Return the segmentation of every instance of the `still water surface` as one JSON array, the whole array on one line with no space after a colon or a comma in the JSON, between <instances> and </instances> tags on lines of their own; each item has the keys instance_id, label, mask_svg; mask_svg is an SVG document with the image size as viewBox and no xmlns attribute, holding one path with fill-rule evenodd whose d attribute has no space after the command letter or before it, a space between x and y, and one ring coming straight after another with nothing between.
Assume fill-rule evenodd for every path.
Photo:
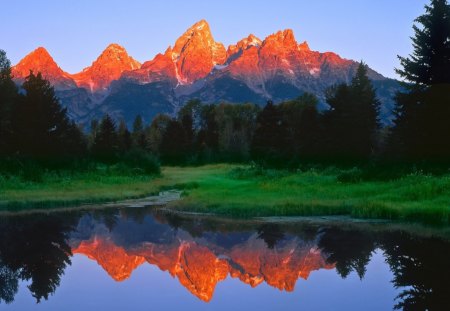
<instances>
[{"instance_id":1,"label":"still water surface","mask_svg":"<svg viewBox=\"0 0 450 311\"><path fill-rule=\"evenodd\" d=\"M151 208L125 208L8 216L0 216L0 310L250 310L391 310L395 308L409 310L447 310L450 293L449 281L450 245L449 239L437 229L415 230L394 225L311 220L236 220L178 215L159 212Z\"/></svg>"}]
</instances>

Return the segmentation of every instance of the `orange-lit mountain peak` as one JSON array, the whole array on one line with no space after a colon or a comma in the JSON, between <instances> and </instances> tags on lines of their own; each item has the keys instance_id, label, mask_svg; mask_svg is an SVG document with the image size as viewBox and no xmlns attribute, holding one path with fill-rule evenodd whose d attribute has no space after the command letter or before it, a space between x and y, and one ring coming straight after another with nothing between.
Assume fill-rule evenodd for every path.
<instances>
[{"instance_id":1,"label":"orange-lit mountain peak","mask_svg":"<svg viewBox=\"0 0 450 311\"><path fill-rule=\"evenodd\" d=\"M296 40L293 32L292 29L285 29L287 30L279 31L269 36L263 41L263 45L267 47L269 46L273 46L281 48L297 50L298 44Z\"/></svg>"},{"instance_id":2,"label":"orange-lit mountain peak","mask_svg":"<svg viewBox=\"0 0 450 311\"><path fill-rule=\"evenodd\" d=\"M91 66L86 68L81 72L73 76L78 86L91 90L92 92L103 91L107 90L112 81L119 79L122 73L125 71L137 70L141 67L140 63L131 57L123 47L114 43L107 46L107 47L95 61L93 62Z\"/></svg>"},{"instance_id":3,"label":"orange-lit mountain peak","mask_svg":"<svg viewBox=\"0 0 450 311\"><path fill-rule=\"evenodd\" d=\"M290 292L294 290L295 285L299 277L307 278L312 271L323 269L330 269L335 266L327 264L323 255L318 249L308 247L307 245L301 246L294 240L287 244L281 248L267 248L263 240L252 238L245 243L234 248L230 253L230 257L233 262L231 275L254 287L264 281L269 285L276 288Z\"/></svg>"},{"instance_id":4,"label":"orange-lit mountain peak","mask_svg":"<svg viewBox=\"0 0 450 311\"><path fill-rule=\"evenodd\" d=\"M195 244L185 243L181 245L179 251L178 262L176 266L176 275L182 285L188 289L193 294L202 300L207 302L211 300L217 283L223 280L227 277L229 269L228 263L224 260L218 259L214 253L206 247Z\"/></svg>"},{"instance_id":5,"label":"orange-lit mountain peak","mask_svg":"<svg viewBox=\"0 0 450 311\"><path fill-rule=\"evenodd\" d=\"M15 80L22 82L24 78L28 76L32 70L36 75L39 71L45 79L50 80L50 83L56 87L63 89L75 87L75 84L68 73L64 72L56 63L52 57L46 49L42 47L39 47L24 57L19 63L12 67L12 74Z\"/></svg>"},{"instance_id":6,"label":"orange-lit mountain peak","mask_svg":"<svg viewBox=\"0 0 450 311\"><path fill-rule=\"evenodd\" d=\"M206 77L211 71L215 65L221 64L225 63L227 56L225 48L222 43L216 42L213 37L208 23L203 19L192 26L176 41L171 54L172 60L176 66L176 75L179 83L182 84L191 83L199 79Z\"/></svg>"},{"instance_id":7,"label":"orange-lit mountain peak","mask_svg":"<svg viewBox=\"0 0 450 311\"><path fill-rule=\"evenodd\" d=\"M228 47L227 54L229 58L239 52L245 51L247 49L252 46L257 47L261 46L262 42L260 39L252 34L249 35L249 36L241 40L234 45L231 45Z\"/></svg>"},{"instance_id":8,"label":"orange-lit mountain peak","mask_svg":"<svg viewBox=\"0 0 450 311\"><path fill-rule=\"evenodd\" d=\"M308 41L304 41L304 42L299 44L298 47L299 50L302 51L310 51L310 48L308 43L306 42Z\"/></svg>"},{"instance_id":9,"label":"orange-lit mountain peak","mask_svg":"<svg viewBox=\"0 0 450 311\"><path fill-rule=\"evenodd\" d=\"M122 281L130 277L132 271L145 262L144 258L139 256L129 255L127 253L123 248L115 245L114 242L109 239L100 237L95 237L90 240L81 242L76 248L72 249L72 254L82 254L95 261L116 281Z\"/></svg>"},{"instance_id":10,"label":"orange-lit mountain peak","mask_svg":"<svg viewBox=\"0 0 450 311\"><path fill-rule=\"evenodd\" d=\"M148 263L157 266L163 271L169 272L172 277L176 277L182 285L198 298L206 302L212 299L216 285L221 281L225 279L229 271L229 266L227 262L218 258L209 248L199 245L194 242L179 241L168 245L161 245L150 243L144 243L139 247L132 250L132 254L145 258Z\"/></svg>"}]
</instances>

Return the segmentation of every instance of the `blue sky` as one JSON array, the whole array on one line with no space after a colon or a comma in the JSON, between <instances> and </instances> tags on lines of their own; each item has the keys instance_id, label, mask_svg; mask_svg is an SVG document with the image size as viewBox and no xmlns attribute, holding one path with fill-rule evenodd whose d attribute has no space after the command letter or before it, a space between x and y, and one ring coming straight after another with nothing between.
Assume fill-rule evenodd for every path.
<instances>
[{"instance_id":1,"label":"blue sky","mask_svg":"<svg viewBox=\"0 0 450 311\"><path fill-rule=\"evenodd\" d=\"M142 62L153 58L157 53L165 51L187 28L200 19L205 19L209 22L214 38L228 46L252 33L261 38L282 29L292 28L299 43L306 40L312 49L323 52L332 50L345 58L363 60L376 70L388 77L395 77L394 67L398 66L397 54L404 56L411 52L412 21L423 12L427 0L284 0L271 1L253 0L228 1L194 0L149 1L121 0L58 0L23 0L2 2L2 17L0 21L0 49L4 49L13 64L38 46L45 46L64 71L74 73L89 65L109 43L118 43L124 46L131 56Z\"/></svg>"}]
</instances>

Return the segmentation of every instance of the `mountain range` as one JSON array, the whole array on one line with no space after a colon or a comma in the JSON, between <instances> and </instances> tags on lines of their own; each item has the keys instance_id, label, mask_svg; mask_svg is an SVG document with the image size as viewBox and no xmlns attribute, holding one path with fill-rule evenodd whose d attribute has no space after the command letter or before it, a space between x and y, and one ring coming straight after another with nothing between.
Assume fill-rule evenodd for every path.
<instances>
[{"instance_id":1,"label":"mountain range","mask_svg":"<svg viewBox=\"0 0 450 311\"><path fill-rule=\"evenodd\" d=\"M330 86L338 83L351 81L358 65L356 61L345 59L332 52L323 53L311 50L307 42L297 43L292 30L279 31L261 40L252 34L227 48L213 37L209 25L205 20L201 20L188 29L178 40L163 53L155 56L152 60L140 63L131 57L123 47L117 44L110 44L90 66L75 74L68 73L60 68L45 48L39 47L21 60L11 71L15 80L19 85L30 72L40 72L54 86L58 97L67 109L70 117L83 124L108 113L117 119L124 118L129 124L139 113L147 123L158 113L174 114L188 99L197 98L207 103L229 102L236 103L251 102L262 105L269 99L278 102L294 98L305 92L316 94L322 103L321 107L325 107L324 91ZM383 120L389 122L393 105L392 97L399 88L398 81L386 78L369 67L369 77L373 81L382 104L381 115Z\"/></svg>"}]
</instances>

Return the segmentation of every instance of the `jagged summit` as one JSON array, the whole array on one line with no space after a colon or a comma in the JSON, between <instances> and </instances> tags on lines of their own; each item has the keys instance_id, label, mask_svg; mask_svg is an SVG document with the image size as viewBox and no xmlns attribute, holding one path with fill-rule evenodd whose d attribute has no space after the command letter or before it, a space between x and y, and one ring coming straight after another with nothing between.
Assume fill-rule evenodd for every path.
<instances>
[{"instance_id":1,"label":"jagged summit","mask_svg":"<svg viewBox=\"0 0 450 311\"><path fill-rule=\"evenodd\" d=\"M125 48L116 43L112 43L106 47L106 48L97 59L93 62L91 66L86 68L80 73L73 75L73 77L79 87L82 87L88 89L92 92L106 91L111 83L113 81L119 79L123 72L126 71L139 69L142 65L137 61L129 56Z\"/></svg>"},{"instance_id":2,"label":"jagged summit","mask_svg":"<svg viewBox=\"0 0 450 311\"><path fill-rule=\"evenodd\" d=\"M298 44L296 40L292 29L287 29L285 30L276 32L276 33L270 35L264 40L263 45L275 45L278 47L297 49Z\"/></svg>"},{"instance_id":3,"label":"jagged summit","mask_svg":"<svg viewBox=\"0 0 450 311\"><path fill-rule=\"evenodd\" d=\"M74 82L68 73L64 72L57 64L47 50L43 47L39 47L27 55L16 65L12 69L12 74L15 79L22 82L30 73L30 71L36 73L40 72L52 85L61 89L66 89L76 87Z\"/></svg>"},{"instance_id":4,"label":"jagged summit","mask_svg":"<svg viewBox=\"0 0 450 311\"><path fill-rule=\"evenodd\" d=\"M215 65L225 63L227 57L225 48L222 43L216 42L213 37L208 23L204 20L201 20L193 25L180 37L176 41L174 46L171 51L171 57L176 67L177 78L181 84L190 83L196 80L206 77L211 71Z\"/></svg>"},{"instance_id":5,"label":"jagged summit","mask_svg":"<svg viewBox=\"0 0 450 311\"><path fill-rule=\"evenodd\" d=\"M241 40L235 44L229 46L227 52L227 56L230 57L234 55L247 49L252 46L257 47L261 46L262 42L259 38L252 34L249 35L249 36Z\"/></svg>"}]
</instances>

